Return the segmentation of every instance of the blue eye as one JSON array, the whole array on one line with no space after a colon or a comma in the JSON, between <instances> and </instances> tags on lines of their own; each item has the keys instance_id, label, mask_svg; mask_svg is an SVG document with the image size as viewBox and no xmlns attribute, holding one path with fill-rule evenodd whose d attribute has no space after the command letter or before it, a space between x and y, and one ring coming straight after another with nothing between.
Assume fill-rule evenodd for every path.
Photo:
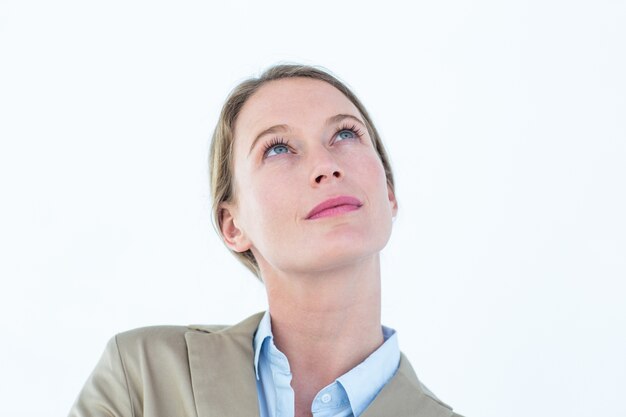
<instances>
[{"instance_id":1,"label":"blue eye","mask_svg":"<svg viewBox=\"0 0 626 417\"><path fill-rule=\"evenodd\" d=\"M338 132L340 137L343 139L349 139L355 137L356 137L355 133L349 129L344 129ZM345 135L348 134L347 136Z\"/></svg>"},{"instance_id":2,"label":"blue eye","mask_svg":"<svg viewBox=\"0 0 626 417\"><path fill-rule=\"evenodd\" d=\"M271 151L274 150L275 154L279 154L286 153L289 151L288 145L288 141L285 141L281 138L273 138L265 147L263 153L264 157L270 156Z\"/></svg>"},{"instance_id":3,"label":"blue eye","mask_svg":"<svg viewBox=\"0 0 626 417\"><path fill-rule=\"evenodd\" d=\"M360 129L358 128L356 124L354 124L350 126L346 125L342 126L336 133L337 134L343 139L359 139L363 136L364 132ZM352 136L347 135L347 134L351 134Z\"/></svg>"},{"instance_id":4,"label":"blue eye","mask_svg":"<svg viewBox=\"0 0 626 417\"><path fill-rule=\"evenodd\" d=\"M284 145L280 144L276 145L274 145L271 149L270 147L270 151L273 150L278 154L284 153L288 152L288 148Z\"/></svg>"}]
</instances>

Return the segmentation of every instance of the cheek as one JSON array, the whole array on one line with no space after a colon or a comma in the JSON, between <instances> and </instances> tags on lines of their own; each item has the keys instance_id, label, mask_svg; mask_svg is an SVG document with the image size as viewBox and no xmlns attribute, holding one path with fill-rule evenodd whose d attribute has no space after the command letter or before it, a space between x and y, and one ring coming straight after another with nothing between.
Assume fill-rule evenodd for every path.
<instances>
[{"instance_id":1,"label":"cheek","mask_svg":"<svg viewBox=\"0 0 626 417\"><path fill-rule=\"evenodd\" d=\"M250 206L251 221L273 227L286 223L293 219L294 215L294 207L296 203L297 189L289 176L282 176L258 174L251 180L251 187L248 191L251 197Z\"/></svg>"},{"instance_id":2,"label":"cheek","mask_svg":"<svg viewBox=\"0 0 626 417\"><path fill-rule=\"evenodd\" d=\"M294 221L297 210L295 199L297 195L294 191L293 185L286 184L285 181L273 178L267 181L262 177L258 177L251 182L251 186L248 192L248 205L246 209L246 223L249 237L254 247L266 259L275 259L293 248L300 235L297 232L297 226Z\"/></svg>"},{"instance_id":3,"label":"cheek","mask_svg":"<svg viewBox=\"0 0 626 417\"><path fill-rule=\"evenodd\" d=\"M377 153L374 152L363 155L359 158L355 158L354 161L356 164L356 170L359 180L364 181L368 187L379 188L384 185L386 194L386 177L384 167Z\"/></svg>"},{"instance_id":4,"label":"cheek","mask_svg":"<svg viewBox=\"0 0 626 417\"><path fill-rule=\"evenodd\" d=\"M380 216L385 217L388 213L392 214L390 211L389 193L387 184L387 180L383 164L376 152L374 155L361 159L359 165L358 180L365 189L376 217Z\"/></svg>"}]
</instances>

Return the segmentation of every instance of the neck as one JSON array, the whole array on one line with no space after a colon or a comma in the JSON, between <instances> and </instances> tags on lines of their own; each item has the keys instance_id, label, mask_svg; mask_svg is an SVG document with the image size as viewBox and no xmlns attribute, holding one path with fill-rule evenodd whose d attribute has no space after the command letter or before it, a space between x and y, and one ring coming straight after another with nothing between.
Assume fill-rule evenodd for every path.
<instances>
[{"instance_id":1,"label":"neck","mask_svg":"<svg viewBox=\"0 0 626 417\"><path fill-rule=\"evenodd\" d=\"M311 398L322 388L360 363L383 343L380 315L380 274L379 253L357 263L330 270L301 274L280 274L275 272L263 275L267 291L269 307L275 344L288 358L292 374L292 385L298 396L296 386L313 393Z\"/></svg>"}]
</instances>

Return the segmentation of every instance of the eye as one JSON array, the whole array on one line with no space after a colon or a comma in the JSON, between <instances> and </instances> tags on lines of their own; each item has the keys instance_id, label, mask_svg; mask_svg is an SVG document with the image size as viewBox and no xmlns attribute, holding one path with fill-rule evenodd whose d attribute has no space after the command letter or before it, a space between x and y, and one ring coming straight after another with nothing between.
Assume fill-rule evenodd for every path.
<instances>
[{"instance_id":1,"label":"eye","mask_svg":"<svg viewBox=\"0 0 626 417\"><path fill-rule=\"evenodd\" d=\"M273 150L277 154L287 153L289 150L288 146L289 142L284 140L281 138L274 138L264 146L263 155L265 157L274 156L271 154Z\"/></svg>"},{"instance_id":2,"label":"eye","mask_svg":"<svg viewBox=\"0 0 626 417\"><path fill-rule=\"evenodd\" d=\"M343 140L344 139L359 139L364 135L363 131L354 124L350 126L346 125L341 127L336 131L335 135Z\"/></svg>"}]
</instances>

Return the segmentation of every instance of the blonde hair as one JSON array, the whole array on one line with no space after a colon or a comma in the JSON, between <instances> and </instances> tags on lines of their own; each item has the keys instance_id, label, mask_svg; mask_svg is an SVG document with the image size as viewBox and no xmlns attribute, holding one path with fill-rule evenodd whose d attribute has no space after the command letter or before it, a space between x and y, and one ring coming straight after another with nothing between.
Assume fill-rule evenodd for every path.
<instances>
[{"instance_id":1,"label":"blonde hair","mask_svg":"<svg viewBox=\"0 0 626 417\"><path fill-rule=\"evenodd\" d=\"M356 106L363 118L370 136L384 168L389 188L395 192L393 175L388 156L377 131L368 113L363 105L347 86L327 71L315 66L296 64L276 64L266 69L259 77L246 79L235 87L230 93L223 106L213 134L209 154L210 182L212 205L212 216L213 226L224 243L224 237L221 230L221 217L220 202L236 202L237 197L234 193L233 170L232 161L235 123L241 109L248 98L258 90L261 86L269 81L292 77L306 77L327 82L339 90ZM251 250L243 252L237 252L228 248L241 263L245 266L262 282L262 278L258 264Z\"/></svg>"}]
</instances>

